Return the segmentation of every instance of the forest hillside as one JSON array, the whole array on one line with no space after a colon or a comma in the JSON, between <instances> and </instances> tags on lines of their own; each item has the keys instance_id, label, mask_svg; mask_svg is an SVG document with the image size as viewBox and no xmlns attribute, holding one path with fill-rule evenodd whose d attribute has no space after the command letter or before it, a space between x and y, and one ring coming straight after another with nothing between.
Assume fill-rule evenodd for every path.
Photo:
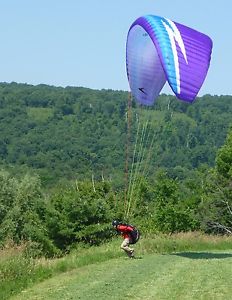
<instances>
[{"instance_id":1,"label":"forest hillside","mask_svg":"<svg viewBox=\"0 0 232 300\"><path fill-rule=\"evenodd\" d=\"M122 184L124 173L126 156L130 167L135 149L136 135L138 142L144 128L150 128L146 138L140 142L144 147L149 164L148 174L153 174L160 168L167 168L171 177L184 176L191 170L203 165L214 166L217 149L223 145L230 126L232 122L232 96L213 96L207 95L200 97L192 104L184 103L169 95L161 95L153 107L138 107L133 101L129 121L128 120L128 93L124 91L102 90L96 90L80 87L68 87L64 88L45 85L32 85L12 83L0 83L0 163L2 168L12 169L14 173L32 170L40 175L43 185L51 185L63 180L90 178L94 174L96 180L103 177L109 179L118 187ZM128 138L128 121L130 126L130 134ZM126 155L126 147L129 149Z\"/></svg>"}]
</instances>

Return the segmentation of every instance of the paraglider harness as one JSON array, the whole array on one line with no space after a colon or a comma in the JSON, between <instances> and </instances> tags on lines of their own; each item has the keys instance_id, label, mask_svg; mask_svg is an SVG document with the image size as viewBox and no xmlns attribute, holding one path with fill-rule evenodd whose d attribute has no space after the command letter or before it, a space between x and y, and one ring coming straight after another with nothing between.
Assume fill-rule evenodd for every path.
<instances>
[{"instance_id":1,"label":"paraglider harness","mask_svg":"<svg viewBox=\"0 0 232 300\"><path fill-rule=\"evenodd\" d=\"M130 234L130 244L134 244L138 242L140 238L140 233L138 229L134 226L130 224L125 223L121 223L120 221L119 225L123 225L131 228L133 230L129 231L128 232L129 236Z\"/></svg>"}]
</instances>

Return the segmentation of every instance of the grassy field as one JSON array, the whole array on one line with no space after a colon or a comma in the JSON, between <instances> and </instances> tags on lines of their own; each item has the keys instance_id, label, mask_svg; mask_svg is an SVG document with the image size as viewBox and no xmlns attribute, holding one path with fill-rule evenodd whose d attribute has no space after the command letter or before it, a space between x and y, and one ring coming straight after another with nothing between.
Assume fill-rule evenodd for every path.
<instances>
[{"instance_id":1,"label":"grassy field","mask_svg":"<svg viewBox=\"0 0 232 300\"><path fill-rule=\"evenodd\" d=\"M127 298L132 299L216 299L231 300L232 292L231 278L232 274L232 252L180 252L180 253L164 255L156 254L149 254L140 259L132 260L124 258L112 259L108 261L89 265L61 274L34 286L30 289L22 291L18 296L12 299L74 299L123 299Z\"/></svg>"},{"instance_id":2,"label":"grassy field","mask_svg":"<svg viewBox=\"0 0 232 300\"><path fill-rule=\"evenodd\" d=\"M231 299L232 291L231 279L232 273L232 237L211 237L195 233L167 236L143 237L139 243L135 246L138 258L133 260L126 258L119 248L121 241L117 239L108 244L97 247L93 247L86 249L78 248L64 258L51 260L40 259L34 262L24 261L22 257L8 252L0 257L0 265L2 284L0 282L0 299L92 299L139 299L143 300L148 299Z\"/></svg>"}]
</instances>

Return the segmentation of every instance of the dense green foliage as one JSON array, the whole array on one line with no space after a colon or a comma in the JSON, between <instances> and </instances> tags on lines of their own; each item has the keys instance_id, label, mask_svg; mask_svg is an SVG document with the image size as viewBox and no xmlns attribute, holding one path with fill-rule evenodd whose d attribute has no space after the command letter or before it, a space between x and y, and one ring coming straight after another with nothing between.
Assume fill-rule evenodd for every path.
<instances>
[{"instance_id":1,"label":"dense green foliage","mask_svg":"<svg viewBox=\"0 0 232 300\"><path fill-rule=\"evenodd\" d=\"M111 219L125 217L124 170L127 147L129 170L133 159L133 147L139 139L138 124L149 129L154 142L151 149L148 141L143 140L142 160L134 159L134 171L138 170L143 163L147 168L146 176L140 172L133 184L133 199L129 221L138 224L142 232L173 232L203 230L207 232L232 233L232 193L231 189L232 139L231 124L232 96L204 96L191 105L179 101L171 96L161 95L154 107L149 108L137 107L133 101L131 114L127 111L127 92L104 90L99 91L72 87L62 88L43 85L35 86L13 83L9 84L3 83L0 86L0 159L2 170L0 174L0 242L3 246L10 240L17 244L23 241L30 241L30 254L48 256L59 255L68 251L77 243L85 243L97 245L111 238L113 233L110 228ZM127 131L127 120L131 121L129 135Z\"/></svg>"},{"instance_id":2,"label":"dense green foliage","mask_svg":"<svg viewBox=\"0 0 232 300\"><path fill-rule=\"evenodd\" d=\"M217 154L216 161L216 166L214 170L211 170L206 179L206 185L204 191L202 205L203 209L201 213L202 219L202 223L207 230L218 232L226 232L232 234L232 129L228 135L224 145L220 149Z\"/></svg>"},{"instance_id":3,"label":"dense green foliage","mask_svg":"<svg viewBox=\"0 0 232 300\"><path fill-rule=\"evenodd\" d=\"M23 241L30 241L30 250L32 255L48 255L46 256L59 255L62 251L67 251L69 247L78 242L83 242L91 244L98 244L113 235L109 225L116 210L113 194L108 183L101 182L96 184L93 191L92 185L87 182L82 182L78 187L78 191L74 186L70 185L55 190L49 198L46 195L42 194L40 182L37 177L27 175L20 180L9 175L9 173L2 171L0 174L0 212L1 216L0 223L0 241L3 246L10 240L17 244Z\"/></svg>"},{"instance_id":4,"label":"dense green foliage","mask_svg":"<svg viewBox=\"0 0 232 300\"><path fill-rule=\"evenodd\" d=\"M12 84L0 84L0 129L1 133L0 152L0 158L3 166L10 164L35 170L40 174L43 183L56 182L60 179L81 178L91 176L93 171L97 177L103 172L109 175L112 168L116 170L115 174L122 173L124 152L123 141L123 135L125 131L125 122L124 118L127 94L125 92L95 91L89 89L68 87L64 89L44 85L32 86L12 83Z\"/></svg>"},{"instance_id":5,"label":"dense green foliage","mask_svg":"<svg viewBox=\"0 0 232 300\"><path fill-rule=\"evenodd\" d=\"M12 165L15 172L22 172L29 169L39 174L43 185L50 185L66 179L82 179L91 178L92 173L98 180L102 175L106 178L111 179L114 185L118 186L122 185L124 173L127 122L126 117L128 93L123 91L101 90L94 90L78 87L69 87L63 88L44 85L33 86L24 84L2 83L0 87L0 130L1 134L0 147L0 163L5 169ZM140 118L143 122L150 120L152 124L155 141L152 152L149 173L153 174L160 167L168 168L173 177L180 176L187 176L186 171L198 167L202 164L214 165L217 150L224 142L231 122L232 104L230 96L213 96L207 95L200 98L192 105L179 101L173 96L162 95L151 109L136 107L134 102L131 123L131 135L130 139L131 147L130 156L132 156L136 133L136 119Z\"/></svg>"}]
</instances>

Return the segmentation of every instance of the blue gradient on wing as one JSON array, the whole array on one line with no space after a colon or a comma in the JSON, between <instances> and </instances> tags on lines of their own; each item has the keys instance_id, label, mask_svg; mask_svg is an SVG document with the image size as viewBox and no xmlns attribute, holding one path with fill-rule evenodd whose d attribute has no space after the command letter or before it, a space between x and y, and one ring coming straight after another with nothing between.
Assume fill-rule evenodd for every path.
<instances>
[{"instance_id":1,"label":"blue gradient on wing","mask_svg":"<svg viewBox=\"0 0 232 300\"><path fill-rule=\"evenodd\" d=\"M149 15L145 17L150 26L151 26L153 34L152 39L156 41L159 45L161 52L164 67L166 71L167 75L167 79L172 87L173 87L174 92L177 93L177 84L176 80L177 80L176 74L174 57L170 40L168 33L166 29L163 24L163 22L169 26L170 28L170 25L165 18L160 17L156 16L151 16Z\"/></svg>"}]
</instances>

